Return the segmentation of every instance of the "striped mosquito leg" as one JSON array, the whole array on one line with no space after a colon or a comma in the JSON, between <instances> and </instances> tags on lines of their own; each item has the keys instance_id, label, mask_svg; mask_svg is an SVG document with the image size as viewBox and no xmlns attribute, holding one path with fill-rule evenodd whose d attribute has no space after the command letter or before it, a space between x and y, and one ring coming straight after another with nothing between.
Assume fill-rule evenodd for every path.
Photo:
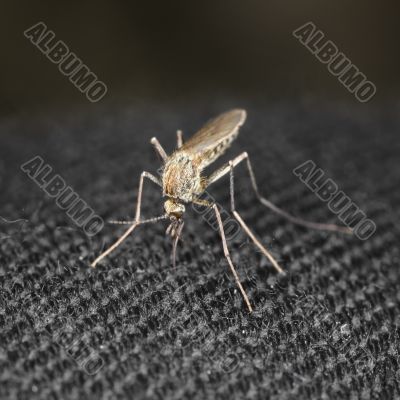
<instances>
[{"instance_id":1,"label":"striped mosquito leg","mask_svg":"<svg viewBox=\"0 0 400 400\"><path fill-rule=\"evenodd\" d=\"M237 284L239 288L250 313L253 311L253 310L248 297L240 281L239 277L235 268L232 262L228 248L224 230L223 225L218 207L214 204L213 206L217 219L223 246L224 255L227 260L231 270L235 278Z\"/></svg>"},{"instance_id":2,"label":"striped mosquito leg","mask_svg":"<svg viewBox=\"0 0 400 400\"><path fill-rule=\"evenodd\" d=\"M141 206L143 189L144 178L147 178L156 183L160 185L158 178L147 172L143 171L141 175L140 180L138 192L138 198L136 208L136 214L134 223L130 226L126 232L112 245L94 260L91 265L93 268L104 258L119 246L134 230L141 222L140 221Z\"/></svg>"}]
</instances>

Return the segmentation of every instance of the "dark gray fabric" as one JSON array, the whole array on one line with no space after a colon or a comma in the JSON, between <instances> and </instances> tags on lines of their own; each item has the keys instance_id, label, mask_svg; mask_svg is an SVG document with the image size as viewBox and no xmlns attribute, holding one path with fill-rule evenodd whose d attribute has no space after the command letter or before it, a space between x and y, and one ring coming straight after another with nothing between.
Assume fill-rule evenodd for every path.
<instances>
[{"instance_id":1,"label":"dark gray fabric","mask_svg":"<svg viewBox=\"0 0 400 400\"><path fill-rule=\"evenodd\" d=\"M0 276L0 397L6 399L113 399L117 398L152 399L265 399L354 399L399 398L399 199L399 119L395 108L388 110L366 105L354 106L303 104L216 104L210 105L134 105L48 117L10 119L1 123L0 166L1 199ZM295 226L257 203L243 166L236 173L237 206L246 221L289 273L280 277L243 235L237 236L230 244L234 261L255 310L250 316L223 257L220 237L199 214L189 208L176 270L170 264L171 241L164 234L166 223L142 227L95 270L89 268L90 261L121 234L125 228L107 224L101 232L90 239L19 167L38 154L104 219L133 219L140 171L156 172L160 164L148 141L156 135L169 152L175 145L175 129L182 128L186 137L209 118L233 106L248 108L248 120L228 154L213 167L245 150L250 153L262 194L294 215L322 222L340 223L324 204L291 171L310 158L377 224L377 232L366 241L340 234L314 231ZM162 202L157 186L146 182L143 209L144 218L162 214ZM210 188L210 193L229 211L228 178Z\"/></svg>"}]
</instances>

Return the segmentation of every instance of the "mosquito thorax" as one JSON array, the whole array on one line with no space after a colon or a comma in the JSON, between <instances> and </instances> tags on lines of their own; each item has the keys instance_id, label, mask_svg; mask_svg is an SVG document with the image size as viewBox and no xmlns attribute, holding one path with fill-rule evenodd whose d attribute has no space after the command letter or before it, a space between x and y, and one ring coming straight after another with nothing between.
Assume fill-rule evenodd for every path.
<instances>
[{"instance_id":1,"label":"mosquito thorax","mask_svg":"<svg viewBox=\"0 0 400 400\"><path fill-rule=\"evenodd\" d=\"M176 201L172 199L169 199L165 201L164 206L165 211L168 215L179 219L184 213L185 211L185 207L183 204Z\"/></svg>"}]
</instances>

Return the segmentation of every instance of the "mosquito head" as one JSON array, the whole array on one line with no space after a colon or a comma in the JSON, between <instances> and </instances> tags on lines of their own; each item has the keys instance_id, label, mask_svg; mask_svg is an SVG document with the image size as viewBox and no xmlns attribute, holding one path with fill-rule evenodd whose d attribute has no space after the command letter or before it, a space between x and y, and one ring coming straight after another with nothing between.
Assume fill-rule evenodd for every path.
<instances>
[{"instance_id":1,"label":"mosquito head","mask_svg":"<svg viewBox=\"0 0 400 400\"><path fill-rule=\"evenodd\" d=\"M166 233L177 240L179 239L180 233L183 227L183 220L182 216L185 211L185 206L174 199L169 199L165 202L164 206L166 213L170 219L170 223L166 231ZM176 249L176 241L174 247Z\"/></svg>"},{"instance_id":2,"label":"mosquito head","mask_svg":"<svg viewBox=\"0 0 400 400\"><path fill-rule=\"evenodd\" d=\"M173 199L169 199L165 201L164 208L168 216L170 217L171 221L175 221L180 220L185 211L185 206L177 201Z\"/></svg>"}]
</instances>

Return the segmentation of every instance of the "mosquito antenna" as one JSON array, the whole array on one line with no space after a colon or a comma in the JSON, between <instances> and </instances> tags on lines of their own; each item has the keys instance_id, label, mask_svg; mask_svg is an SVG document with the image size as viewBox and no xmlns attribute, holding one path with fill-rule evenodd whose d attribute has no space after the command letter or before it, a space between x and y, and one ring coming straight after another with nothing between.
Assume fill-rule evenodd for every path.
<instances>
[{"instance_id":1,"label":"mosquito antenna","mask_svg":"<svg viewBox=\"0 0 400 400\"><path fill-rule=\"evenodd\" d=\"M128 225L132 225L136 222L132 220L132 221L113 220L109 220L111 221L106 221L110 224Z\"/></svg>"},{"instance_id":2,"label":"mosquito antenna","mask_svg":"<svg viewBox=\"0 0 400 400\"><path fill-rule=\"evenodd\" d=\"M150 223L159 221L160 220L167 219L168 217L168 215L161 215L163 216L156 217L149 219L141 221L140 220L138 224ZM136 223L137 222L133 220L131 221L115 220L111 220L107 222L110 224L128 225L132 225Z\"/></svg>"},{"instance_id":3,"label":"mosquito antenna","mask_svg":"<svg viewBox=\"0 0 400 400\"><path fill-rule=\"evenodd\" d=\"M137 226L147 223L151 223L156 222L160 220L167 219L169 215L165 214L164 215L157 217L141 221L135 221L119 239L105 251L99 256L95 259L91 265L94 268L97 264L100 261L120 245L133 231Z\"/></svg>"}]
</instances>

